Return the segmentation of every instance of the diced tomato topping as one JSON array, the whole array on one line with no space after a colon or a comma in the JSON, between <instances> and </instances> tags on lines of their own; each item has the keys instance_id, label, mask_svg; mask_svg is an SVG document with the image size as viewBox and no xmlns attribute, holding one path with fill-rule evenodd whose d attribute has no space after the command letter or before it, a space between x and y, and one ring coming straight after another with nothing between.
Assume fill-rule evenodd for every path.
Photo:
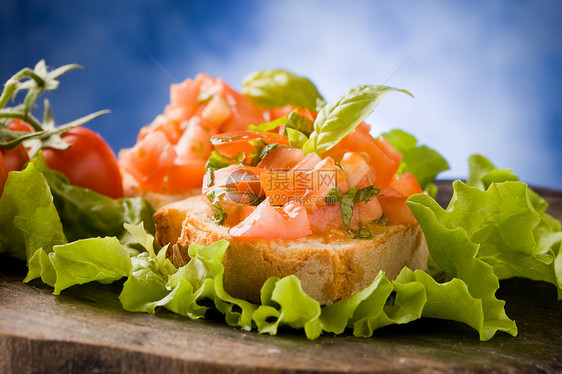
<instances>
[{"instance_id":1,"label":"diced tomato topping","mask_svg":"<svg viewBox=\"0 0 562 374\"><path fill-rule=\"evenodd\" d=\"M408 197L414 194L421 193L423 192L417 181L411 172L406 172L399 175L394 175L389 187L398 192L403 196Z\"/></svg>"},{"instance_id":2,"label":"diced tomato topping","mask_svg":"<svg viewBox=\"0 0 562 374\"><path fill-rule=\"evenodd\" d=\"M224 187L229 188L246 193L251 193L257 196L263 195L263 191L260 182L260 175L263 171L263 169L244 165L232 165L227 167L214 171L213 176L213 182L211 186L209 186L209 180L207 174L203 179L202 193L205 194L215 187Z\"/></svg>"},{"instance_id":3,"label":"diced tomato topping","mask_svg":"<svg viewBox=\"0 0 562 374\"><path fill-rule=\"evenodd\" d=\"M225 156L232 158L242 151L248 154L256 151L250 141L260 139L269 144L275 144L284 145L288 147L289 143L287 137L285 136L273 133L263 133L251 131L236 131L212 136L210 140L213 145L218 152Z\"/></svg>"},{"instance_id":4,"label":"diced tomato topping","mask_svg":"<svg viewBox=\"0 0 562 374\"><path fill-rule=\"evenodd\" d=\"M179 193L183 192L187 189L196 189L200 186L205 174L204 168L206 162L200 159L192 159L181 163L175 163L167 169L165 184L167 191L174 193Z\"/></svg>"},{"instance_id":5,"label":"diced tomato topping","mask_svg":"<svg viewBox=\"0 0 562 374\"><path fill-rule=\"evenodd\" d=\"M406 204L407 197L401 196L383 196L381 195L378 199L383 210L384 216L389 223L412 224L417 222L413 214L410 209Z\"/></svg>"},{"instance_id":6,"label":"diced tomato topping","mask_svg":"<svg viewBox=\"0 0 562 374\"><path fill-rule=\"evenodd\" d=\"M223 124L223 132L230 131L239 131L246 130L250 124L258 125L265 122L263 111L255 106L249 99L237 92L227 85L222 82L222 95L226 102L230 107L232 114Z\"/></svg>"},{"instance_id":7,"label":"diced tomato topping","mask_svg":"<svg viewBox=\"0 0 562 374\"><path fill-rule=\"evenodd\" d=\"M359 221L362 223L368 223L378 219L383 215L383 209L376 196L370 200L366 203L362 202L357 204L356 207L359 213Z\"/></svg>"},{"instance_id":8,"label":"diced tomato topping","mask_svg":"<svg viewBox=\"0 0 562 374\"><path fill-rule=\"evenodd\" d=\"M199 74L194 80L190 79L187 79L183 82L179 84L172 84L170 87L170 103L172 107L180 107L185 108L186 119L193 115L198 108L199 107L197 102L200 92L200 88L203 83L213 81L213 78L203 74Z\"/></svg>"},{"instance_id":9,"label":"diced tomato topping","mask_svg":"<svg viewBox=\"0 0 562 374\"><path fill-rule=\"evenodd\" d=\"M412 224L416 223L415 217L406 203L407 198L414 194L423 192L415 178L411 173L407 172L399 175L394 176L389 188L383 190L378 197L380 203L383 209L384 215L387 220L392 223Z\"/></svg>"},{"instance_id":10,"label":"diced tomato topping","mask_svg":"<svg viewBox=\"0 0 562 374\"><path fill-rule=\"evenodd\" d=\"M140 188L155 192L185 192L200 186L205 163L211 154L212 147L209 141L212 135L246 129L248 125L264 123L263 111L246 98L232 89L220 79L216 79L200 73L195 79L189 79L179 84L173 84L170 88L170 103L165 109L163 115L157 116L153 122L140 130L136 146L120 153L120 166L127 172ZM279 136L274 142L288 145L286 138ZM236 153L242 150L241 146L233 144ZM246 147L245 151L254 151Z\"/></svg>"},{"instance_id":11,"label":"diced tomato topping","mask_svg":"<svg viewBox=\"0 0 562 374\"><path fill-rule=\"evenodd\" d=\"M234 237L253 238L280 239L298 239L312 234L310 224L306 210L300 203L294 202L287 203L279 210L269 204L269 199L266 199L245 219L237 225L229 229L229 234Z\"/></svg>"},{"instance_id":12,"label":"diced tomato topping","mask_svg":"<svg viewBox=\"0 0 562 374\"><path fill-rule=\"evenodd\" d=\"M188 162L194 159L199 160L206 160L210 155L212 151L212 146L209 140L210 136L216 133L202 122L199 118L193 117L190 121L186 122L186 127L175 147L175 149L177 156L176 163L183 163Z\"/></svg>"},{"instance_id":13,"label":"diced tomato topping","mask_svg":"<svg viewBox=\"0 0 562 374\"><path fill-rule=\"evenodd\" d=\"M356 152L349 152L345 153L341 161L341 165L346 175L349 186L357 186L367 175L371 169L368 162L368 158L364 154Z\"/></svg>"},{"instance_id":14,"label":"diced tomato topping","mask_svg":"<svg viewBox=\"0 0 562 374\"><path fill-rule=\"evenodd\" d=\"M323 156L330 156L336 160L341 161L346 152L363 152L369 155L369 164L372 168L376 176L375 186L379 188L386 188L399 167L401 159L401 154L397 152L383 139L375 139L366 132L366 128L359 126L350 133L331 149L326 152Z\"/></svg>"},{"instance_id":15,"label":"diced tomato topping","mask_svg":"<svg viewBox=\"0 0 562 374\"><path fill-rule=\"evenodd\" d=\"M343 193L348 190L348 186L345 172L337 166L332 158L327 157L320 162L319 162L309 174L310 178L309 179L310 183L304 196L306 202L317 203L322 198L327 197L333 188L337 187L339 192Z\"/></svg>"},{"instance_id":16,"label":"diced tomato topping","mask_svg":"<svg viewBox=\"0 0 562 374\"><path fill-rule=\"evenodd\" d=\"M269 152L257 165L258 168L269 169L290 169L295 166L305 158L305 154L301 149L295 148L290 148L279 146Z\"/></svg>"},{"instance_id":17,"label":"diced tomato topping","mask_svg":"<svg viewBox=\"0 0 562 374\"><path fill-rule=\"evenodd\" d=\"M163 132L158 131L149 134L132 148L120 151L121 166L141 183L172 165L176 157L174 148Z\"/></svg>"},{"instance_id":18,"label":"diced tomato topping","mask_svg":"<svg viewBox=\"0 0 562 374\"><path fill-rule=\"evenodd\" d=\"M340 230L345 230L339 203L335 204L324 204L313 206L309 209L309 219L312 232L316 234L323 234L327 232L332 228ZM355 230L358 228L359 219L358 210L354 209L350 225L350 229Z\"/></svg>"}]
</instances>

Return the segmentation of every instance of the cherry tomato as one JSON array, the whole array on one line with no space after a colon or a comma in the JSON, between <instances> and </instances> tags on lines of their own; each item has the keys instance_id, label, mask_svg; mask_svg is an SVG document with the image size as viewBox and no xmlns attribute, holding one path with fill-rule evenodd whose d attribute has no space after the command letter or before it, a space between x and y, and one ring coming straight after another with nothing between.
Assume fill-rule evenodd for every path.
<instances>
[{"instance_id":1,"label":"cherry tomato","mask_svg":"<svg viewBox=\"0 0 562 374\"><path fill-rule=\"evenodd\" d=\"M21 144L12 149L0 149L3 156L5 169L9 172L10 171L18 171L22 169L25 164L29 161L29 158L26 150L22 143ZM16 131L20 131L31 132L32 128L27 124L23 120L15 119L8 125L8 129Z\"/></svg>"},{"instance_id":2,"label":"cherry tomato","mask_svg":"<svg viewBox=\"0 0 562 374\"><path fill-rule=\"evenodd\" d=\"M234 131L236 132L231 132L212 136L210 140L213 145L218 152L225 156L232 158L242 151L248 154L256 151L250 142L251 140L262 139L265 143L270 144L275 143L282 145L289 146L288 138L285 136L273 133L264 133L249 131Z\"/></svg>"},{"instance_id":3,"label":"cherry tomato","mask_svg":"<svg viewBox=\"0 0 562 374\"><path fill-rule=\"evenodd\" d=\"M70 144L70 148L64 150L50 149L44 149L43 152L45 159L50 168L60 171L67 176L71 184L91 189L97 192L113 198L118 198L123 196L123 192L122 179L117 160L113 152L109 146L101 136L93 131L82 127L78 127L68 131L61 136L63 140Z\"/></svg>"},{"instance_id":4,"label":"cherry tomato","mask_svg":"<svg viewBox=\"0 0 562 374\"><path fill-rule=\"evenodd\" d=\"M4 163L3 157L1 151L0 153L0 196L1 196L3 191L4 185L6 181L8 172L7 171L5 168Z\"/></svg>"}]
</instances>

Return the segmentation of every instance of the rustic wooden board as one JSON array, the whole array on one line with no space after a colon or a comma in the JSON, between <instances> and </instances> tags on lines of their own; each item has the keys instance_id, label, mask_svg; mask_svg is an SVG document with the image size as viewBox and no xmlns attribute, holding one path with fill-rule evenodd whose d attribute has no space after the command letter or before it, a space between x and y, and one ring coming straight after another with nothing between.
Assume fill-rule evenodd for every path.
<instances>
[{"instance_id":1,"label":"rustic wooden board","mask_svg":"<svg viewBox=\"0 0 562 374\"><path fill-rule=\"evenodd\" d=\"M314 341L307 341L300 332L285 331L274 337L227 327L219 318L194 321L163 311L154 316L123 311L117 297L121 285L88 285L72 288L57 296L51 295L52 289L38 282L25 285L21 281L26 273L25 264L0 257L0 373L54 372L59 373L121 373L188 372L197 373L222 372L282 373L295 372L438 372L562 372L562 302L556 301L556 289L549 284L518 279L503 281L498 296L507 301L506 312L519 326L519 335L515 338L499 332L490 342L479 342L477 333L469 327L455 322L425 319L403 326L390 326L376 331L374 337L367 339L350 336L324 336ZM551 213L562 219L562 192L540 190L551 203ZM451 192L442 188L442 197Z\"/></svg>"}]
</instances>

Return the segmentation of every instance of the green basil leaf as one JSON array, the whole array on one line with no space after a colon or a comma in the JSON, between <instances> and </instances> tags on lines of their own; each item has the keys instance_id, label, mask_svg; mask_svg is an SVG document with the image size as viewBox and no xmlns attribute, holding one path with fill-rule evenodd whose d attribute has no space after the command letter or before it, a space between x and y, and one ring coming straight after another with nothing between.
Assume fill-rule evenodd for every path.
<instances>
[{"instance_id":1,"label":"green basil leaf","mask_svg":"<svg viewBox=\"0 0 562 374\"><path fill-rule=\"evenodd\" d=\"M264 132L270 131L279 127L284 124L288 121L288 116L284 116L284 117L279 118L272 121L263 123L259 125L249 125L248 128L249 131Z\"/></svg>"},{"instance_id":2,"label":"green basil leaf","mask_svg":"<svg viewBox=\"0 0 562 374\"><path fill-rule=\"evenodd\" d=\"M312 82L308 78L301 77L284 70L265 70L252 73L244 79L242 90L243 94L257 105L264 108L274 108L292 105L311 109L315 109L317 104L317 99L322 99L322 97Z\"/></svg>"},{"instance_id":3,"label":"green basil leaf","mask_svg":"<svg viewBox=\"0 0 562 374\"><path fill-rule=\"evenodd\" d=\"M305 144L308 139L306 135L300 131L292 128L287 127L286 129L290 146L293 148L301 148Z\"/></svg>"},{"instance_id":4,"label":"green basil leaf","mask_svg":"<svg viewBox=\"0 0 562 374\"><path fill-rule=\"evenodd\" d=\"M354 87L344 95L338 99L328 103L319 113L314 123L314 130L306 144L303 146L303 150L306 154L314 152L321 154L325 152L331 148L358 126L360 122L370 115L386 94L392 91L397 91L405 93L412 96L408 91L385 86L363 85Z\"/></svg>"},{"instance_id":5,"label":"green basil leaf","mask_svg":"<svg viewBox=\"0 0 562 374\"><path fill-rule=\"evenodd\" d=\"M286 124L286 128L290 128L299 131L308 137L314 130L314 122L307 118L299 114L294 110L289 114L288 119Z\"/></svg>"},{"instance_id":6,"label":"green basil leaf","mask_svg":"<svg viewBox=\"0 0 562 374\"><path fill-rule=\"evenodd\" d=\"M369 186L358 190L357 191L354 197L354 203L356 204L362 202L368 203L373 197L380 193L380 189L373 186Z\"/></svg>"},{"instance_id":7,"label":"green basil leaf","mask_svg":"<svg viewBox=\"0 0 562 374\"><path fill-rule=\"evenodd\" d=\"M268 144L260 151L259 158L258 162L262 160L266 155L274 149L280 145L276 143L270 143L272 144Z\"/></svg>"},{"instance_id":8,"label":"green basil leaf","mask_svg":"<svg viewBox=\"0 0 562 374\"><path fill-rule=\"evenodd\" d=\"M219 225L223 225L227 217L227 215L223 208L221 204L221 197L225 196L228 189L224 188L214 188L208 192L206 196L210 203L212 210L212 215L211 220L215 223Z\"/></svg>"},{"instance_id":9,"label":"green basil leaf","mask_svg":"<svg viewBox=\"0 0 562 374\"><path fill-rule=\"evenodd\" d=\"M357 239L372 239L373 237L372 233L366 228L364 227L359 227L358 233L352 238Z\"/></svg>"},{"instance_id":10,"label":"green basil leaf","mask_svg":"<svg viewBox=\"0 0 562 374\"><path fill-rule=\"evenodd\" d=\"M244 158L244 152L238 153L234 158L230 158L220 154L217 150L213 150L211 155L207 161L205 165L205 170L208 180L208 186L212 186L214 183L214 171L218 170L236 163L242 162Z\"/></svg>"}]
</instances>

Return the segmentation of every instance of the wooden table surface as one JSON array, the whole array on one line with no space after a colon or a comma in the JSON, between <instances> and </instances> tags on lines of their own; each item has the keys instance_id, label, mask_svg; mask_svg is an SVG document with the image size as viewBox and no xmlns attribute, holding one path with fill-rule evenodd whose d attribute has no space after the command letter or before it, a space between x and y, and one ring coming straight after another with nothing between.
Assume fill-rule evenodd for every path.
<instances>
[{"instance_id":1,"label":"wooden table surface","mask_svg":"<svg viewBox=\"0 0 562 374\"><path fill-rule=\"evenodd\" d=\"M429 373L470 372L531 372L554 373L562 372L562 302L556 301L556 289L549 284L518 279L502 281L498 297L507 301L506 313L517 322L519 333L515 338L500 332L489 342L479 342L477 332L462 324L449 321L425 319L401 326L390 326L376 331L372 338L356 338L349 334L340 336L325 335L314 341L308 341L301 332L285 331L276 336L262 335L229 327L218 318L191 320L162 310L155 316L123 311L117 297L121 284L103 286L96 284L74 287L57 296L51 295L52 289L39 282L21 283L26 271L24 263L0 257L0 373L119 373L123 372L142 373L181 372L202 373L221 372L232 373L249 372L253 373L270 372L278 373L349 372L425 372ZM551 213L562 220L562 192L539 190L551 204ZM442 188L441 197L451 192Z\"/></svg>"}]
</instances>

